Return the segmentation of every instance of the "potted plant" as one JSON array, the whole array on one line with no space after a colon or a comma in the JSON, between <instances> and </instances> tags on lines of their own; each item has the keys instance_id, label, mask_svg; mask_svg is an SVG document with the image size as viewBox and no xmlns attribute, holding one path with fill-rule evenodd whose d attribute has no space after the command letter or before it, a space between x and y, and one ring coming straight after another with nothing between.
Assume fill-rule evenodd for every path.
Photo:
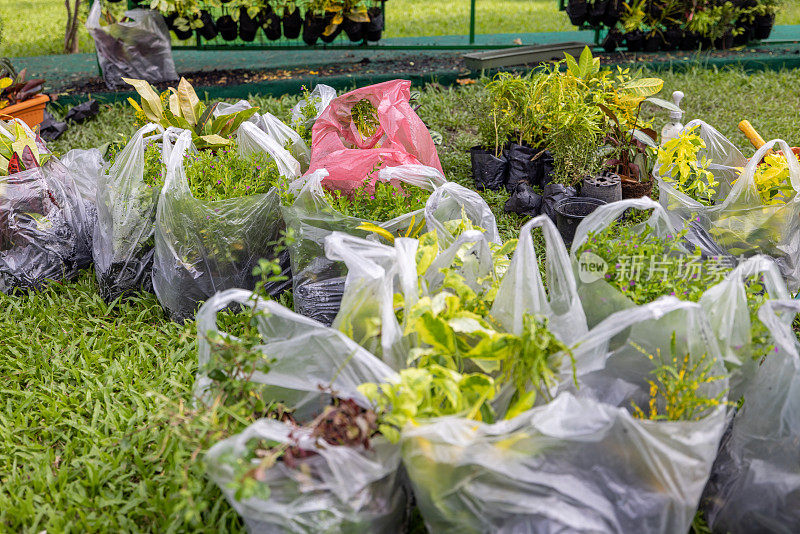
<instances>
[{"instance_id":1,"label":"potted plant","mask_svg":"<svg viewBox=\"0 0 800 534\"><path fill-rule=\"evenodd\" d=\"M278 40L281 36L281 17L282 13L278 11L286 8L284 6L280 6L268 4L259 14L259 19L263 30L266 36L270 40Z\"/></svg>"},{"instance_id":2,"label":"potted plant","mask_svg":"<svg viewBox=\"0 0 800 534\"><path fill-rule=\"evenodd\" d=\"M232 12L237 16L239 38L243 41L247 42L251 42L254 40L260 26L261 16L260 17L261 10L259 6L255 5L256 6L242 7L237 11Z\"/></svg>"},{"instance_id":3,"label":"potted plant","mask_svg":"<svg viewBox=\"0 0 800 534\"><path fill-rule=\"evenodd\" d=\"M700 157L699 153L707 148L704 140L696 132L698 125L693 128L684 129L679 136L665 143L663 147L659 147L657 153L658 173L665 182L672 186L675 190L688 196L703 206L712 206L716 203L719 182L708 169L711 162L704 156Z\"/></svg>"},{"instance_id":4,"label":"potted plant","mask_svg":"<svg viewBox=\"0 0 800 534\"><path fill-rule=\"evenodd\" d=\"M604 162L603 166L619 176L621 181L621 198L637 198L649 195L652 190L653 183L650 177L652 150L656 145L655 140L657 135L655 131L649 128L640 129L635 126L626 132L616 114L605 105L600 105L609 119L608 128L605 140L612 150L611 157ZM638 112L637 117L634 121L634 126L638 122Z\"/></svg>"},{"instance_id":5,"label":"potted plant","mask_svg":"<svg viewBox=\"0 0 800 534\"><path fill-rule=\"evenodd\" d=\"M309 46L313 46L328 27L329 23L326 17L327 13L326 7L328 4L328 0L313 0L307 4L303 26L302 37L304 42Z\"/></svg>"},{"instance_id":6,"label":"potted plant","mask_svg":"<svg viewBox=\"0 0 800 534\"><path fill-rule=\"evenodd\" d=\"M365 36L368 41L376 42L380 40L385 26L383 7L384 0L371 0L371 3L368 12L369 21L365 31Z\"/></svg>"},{"instance_id":7,"label":"potted plant","mask_svg":"<svg viewBox=\"0 0 800 534\"><path fill-rule=\"evenodd\" d=\"M201 10L199 19L203 26L197 29L198 34L205 40L209 41L215 38L218 34L218 32L214 20L209 11L205 10Z\"/></svg>"},{"instance_id":8,"label":"potted plant","mask_svg":"<svg viewBox=\"0 0 800 534\"><path fill-rule=\"evenodd\" d=\"M775 16L779 2L778 0L760 0L756 9L756 14L754 22L754 39L768 39L775 21Z\"/></svg>"},{"instance_id":9,"label":"potted plant","mask_svg":"<svg viewBox=\"0 0 800 534\"><path fill-rule=\"evenodd\" d=\"M159 10L165 18L165 21L169 29L171 29L179 40L185 40L191 37L195 31L204 27L205 23L202 17L202 12L198 3L196 0L150 0L150 9Z\"/></svg>"},{"instance_id":10,"label":"potted plant","mask_svg":"<svg viewBox=\"0 0 800 534\"><path fill-rule=\"evenodd\" d=\"M216 26L220 36L227 41L232 41L237 38L238 34L237 24L232 15L228 14L224 14L217 19Z\"/></svg>"},{"instance_id":11,"label":"potted plant","mask_svg":"<svg viewBox=\"0 0 800 534\"><path fill-rule=\"evenodd\" d=\"M300 10L294 1L291 1L282 6L282 16L283 34L288 39L295 39L300 36L303 26L303 19L301 15Z\"/></svg>"},{"instance_id":12,"label":"potted plant","mask_svg":"<svg viewBox=\"0 0 800 534\"><path fill-rule=\"evenodd\" d=\"M23 120L28 126L33 127L41 123L43 119L46 104L50 100L48 96L41 93L45 80L43 79L25 80L27 68L17 73L8 58L0 58L0 117L5 119L16 118Z\"/></svg>"},{"instance_id":13,"label":"potted plant","mask_svg":"<svg viewBox=\"0 0 800 534\"><path fill-rule=\"evenodd\" d=\"M370 18L368 14L368 0L345 0L344 11L344 18L341 24L342 29L350 41L357 42L364 40Z\"/></svg>"},{"instance_id":14,"label":"potted plant","mask_svg":"<svg viewBox=\"0 0 800 534\"><path fill-rule=\"evenodd\" d=\"M587 0L568 0L566 8L566 12L569 17L572 24L579 27L589 20L590 8Z\"/></svg>"}]
</instances>

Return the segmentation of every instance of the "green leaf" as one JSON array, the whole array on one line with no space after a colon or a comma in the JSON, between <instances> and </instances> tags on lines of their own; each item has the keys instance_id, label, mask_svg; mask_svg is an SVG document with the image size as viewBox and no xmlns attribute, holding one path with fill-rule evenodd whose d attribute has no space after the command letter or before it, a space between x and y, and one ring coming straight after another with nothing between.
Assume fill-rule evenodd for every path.
<instances>
[{"instance_id":1,"label":"green leaf","mask_svg":"<svg viewBox=\"0 0 800 534\"><path fill-rule=\"evenodd\" d=\"M583 78L587 77L591 72L593 64L593 58L590 49L586 45L580 56L579 61L579 66L580 76Z\"/></svg>"},{"instance_id":2,"label":"green leaf","mask_svg":"<svg viewBox=\"0 0 800 534\"><path fill-rule=\"evenodd\" d=\"M536 396L536 390L531 390L515 398L509 407L505 415L505 419L511 419L524 412L532 408L535 402Z\"/></svg>"},{"instance_id":3,"label":"green leaf","mask_svg":"<svg viewBox=\"0 0 800 534\"><path fill-rule=\"evenodd\" d=\"M157 123L161 121L163 115L162 110L162 103L159 96L148 82L144 80L131 79L127 78L122 78L122 80L132 86L142 98L142 109L148 120Z\"/></svg>"},{"instance_id":4,"label":"green leaf","mask_svg":"<svg viewBox=\"0 0 800 534\"><path fill-rule=\"evenodd\" d=\"M201 115L195 130L198 135L206 134L207 135L213 133L210 130L210 125L212 117L214 111L218 105L218 102L205 108Z\"/></svg>"},{"instance_id":5,"label":"green leaf","mask_svg":"<svg viewBox=\"0 0 800 534\"><path fill-rule=\"evenodd\" d=\"M676 112L683 112L680 108L673 103L663 99L655 97L648 97L643 101L648 102L665 109Z\"/></svg>"},{"instance_id":6,"label":"green leaf","mask_svg":"<svg viewBox=\"0 0 800 534\"><path fill-rule=\"evenodd\" d=\"M623 84L622 88L634 95L641 97L648 97L657 93L663 88L664 80L657 78L642 78L640 79L632 79Z\"/></svg>"},{"instance_id":7,"label":"green leaf","mask_svg":"<svg viewBox=\"0 0 800 534\"><path fill-rule=\"evenodd\" d=\"M565 59L567 64L568 70L571 74L577 77L580 77L580 70L578 65L573 56L565 52Z\"/></svg>"},{"instance_id":8,"label":"green leaf","mask_svg":"<svg viewBox=\"0 0 800 534\"><path fill-rule=\"evenodd\" d=\"M230 140L220 136L216 134L211 134L209 135L203 135L198 137L202 142L198 148L210 148L226 146L232 142Z\"/></svg>"},{"instance_id":9,"label":"green leaf","mask_svg":"<svg viewBox=\"0 0 800 534\"><path fill-rule=\"evenodd\" d=\"M438 318L429 313L425 313L417 319L415 331L419 336L420 340L438 350L450 353L454 353L456 349L454 333L444 320Z\"/></svg>"}]
</instances>

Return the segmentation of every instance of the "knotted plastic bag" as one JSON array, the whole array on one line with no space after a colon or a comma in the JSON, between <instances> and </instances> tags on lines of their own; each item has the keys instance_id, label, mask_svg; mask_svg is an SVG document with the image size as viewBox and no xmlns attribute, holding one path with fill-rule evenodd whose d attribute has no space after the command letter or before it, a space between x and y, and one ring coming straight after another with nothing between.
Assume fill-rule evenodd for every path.
<instances>
[{"instance_id":1,"label":"knotted plastic bag","mask_svg":"<svg viewBox=\"0 0 800 534\"><path fill-rule=\"evenodd\" d=\"M800 382L800 347L790 324L800 310L800 301L767 301L759 311L759 318L767 327L775 347L758 368L754 379L745 390L743 406L734 418L731 432L725 437L704 498L704 505L709 526L716 532L744 533L763 532L790 534L796 532L800 519L800 478L798 471L800 460L800 397L797 393Z\"/></svg>"},{"instance_id":2,"label":"knotted plastic bag","mask_svg":"<svg viewBox=\"0 0 800 534\"><path fill-rule=\"evenodd\" d=\"M399 476L399 448L378 437L371 440L369 451L359 447L333 446L311 436L307 429L301 429L284 422L261 420L248 427L243 433L218 443L206 455L208 472L246 523L250 532L399 532L405 515L407 498ZM214 380L220 380L220 373L225 373L225 380L249 381L259 385L259 392L265 400L280 402L292 410L296 420L304 422L320 414L333 395L343 399L352 399L366 409L369 405L356 388L364 382L396 381L396 374L385 364L342 333L295 313L272 301L267 301L248 291L232 289L217 294L202 306L197 316L199 363L195 393L204 403L214 402ZM244 458L251 440L261 439L298 446L316 454L297 460L293 467L280 460L265 471L265 479L259 482L270 489L269 497L238 500L228 484L251 467ZM261 342L250 349L251 359L232 366L227 348L240 340L219 329L216 314L232 305L240 305L256 312L251 316L257 327Z\"/></svg>"},{"instance_id":3,"label":"knotted plastic bag","mask_svg":"<svg viewBox=\"0 0 800 534\"><path fill-rule=\"evenodd\" d=\"M169 31L160 13L147 9L135 9L125 12L125 17L131 20L102 26L100 22L103 2L94 2L87 18L86 27L94 40L99 64L106 84L111 90L128 86L121 78L143 79L151 83L178 80L172 56L171 41Z\"/></svg>"},{"instance_id":4,"label":"knotted plastic bag","mask_svg":"<svg viewBox=\"0 0 800 534\"><path fill-rule=\"evenodd\" d=\"M426 126L416 114L409 103L411 81L394 80L354 90L332 100L314 123L312 137L310 173L324 168L328 173L322 185L330 190L340 190L349 195L366 180L376 168L392 167L407 164L422 164L442 171L434 143ZM352 116L352 110L361 100L366 100L375 108L377 124L371 125L372 130L363 134L357 127Z\"/></svg>"},{"instance_id":5,"label":"knotted plastic bag","mask_svg":"<svg viewBox=\"0 0 800 534\"><path fill-rule=\"evenodd\" d=\"M155 255L153 270L153 286L158 299L173 319L181 321L193 317L199 303L222 290L232 288L254 289L256 281L252 271L261 259L276 259L275 245L284 227L280 211L280 198L275 188L264 194L209 201L194 198L185 174L184 161L186 152L192 148L190 132L184 131L178 138L167 164L166 180L160 194L156 216ZM291 179L297 177L299 164L286 151L251 123L243 123L237 133L238 149L244 155L260 150L269 153L277 163L281 173ZM268 294L276 295L289 288L291 281L270 282L264 289ZM288 278L288 261L284 269Z\"/></svg>"},{"instance_id":6,"label":"knotted plastic bag","mask_svg":"<svg viewBox=\"0 0 800 534\"><path fill-rule=\"evenodd\" d=\"M724 372L714 340L698 305L669 298L611 316L580 340L574 350L579 395L566 390L573 389L573 370L565 364L563 390L554 400L511 419L490 425L456 417L442 418L404 428L401 437L403 460L428 531L447 533L587 532L591 533L624 532L674 533L688 531L712 464L725 423L725 406L710 408L694 421L665 421L634 418L631 401L647 410L650 386L647 381L656 364L640 351L670 350L674 331L678 350L688 352L692 361L707 355L717 377ZM726 380L712 381L704 392L713 397L725 390Z\"/></svg>"}]
</instances>

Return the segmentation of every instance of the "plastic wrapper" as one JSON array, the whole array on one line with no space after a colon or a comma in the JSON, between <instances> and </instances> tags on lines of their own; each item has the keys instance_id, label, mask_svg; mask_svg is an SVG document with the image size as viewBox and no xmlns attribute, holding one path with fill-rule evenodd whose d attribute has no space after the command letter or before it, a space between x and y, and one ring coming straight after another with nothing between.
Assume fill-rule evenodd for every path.
<instances>
[{"instance_id":1,"label":"plastic wrapper","mask_svg":"<svg viewBox=\"0 0 800 534\"><path fill-rule=\"evenodd\" d=\"M144 182L144 160L146 143L163 138L159 135L144 138L146 135L161 132L160 126L149 124L137 131L127 145L116 157L108 172L100 175L97 193L98 220L94 231L92 252L100 293L108 302L130 291L143 290L148 291L152 289L152 267L155 227L156 205L160 189Z\"/></svg>"},{"instance_id":2,"label":"plastic wrapper","mask_svg":"<svg viewBox=\"0 0 800 534\"><path fill-rule=\"evenodd\" d=\"M143 79L151 83L178 80L173 60L170 34L163 17L156 11L145 9L136 9L125 12L125 17L131 20L124 22L119 22L105 26L100 23L102 7L102 2L94 2L87 18L86 27L94 40L99 64L106 85L112 90L128 86L121 78Z\"/></svg>"},{"instance_id":3,"label":"plastic wrapper","mask_svg":"<svg viewBox=\"0 0 800 534\"><path fill-rule=\"evenodd\" d=\"M800 465L800 399L797 393L800 382L800 347L791 326L792 320L800 310L800 302L796 301L768 301L759 309L759 318L768 328L775 346L774 352L767 355L745 392L745 402L734 418L731 432L725 437L704 498L706 519L715 532L745 533L764 532L789 534L795 532L800 521L800 477L797 470Z\"/></svg>"},{"instance_id":4,"label":"plastic wrapper","mask_svg":"<svg viewBox=\"0 0 800 534\"><path fill-rule=\"evenodd\" d=\"M377 168L390 167L407 164L420 164L432 167L442 172L436 149L429 131L410 105L410 81L394 80L354 90L332 100L314 124L312 134L310 173L324 168L329 174L322 183L326 188L340 190L349 195ZM353 122L351 111L355 104L364 99L368 100L376 110L377 123L371 136L364 138Z\"/></svg>"},{"instance_id":5,"label":"plastic wrapper","mask_svg":"<svg viewBox=\"0 0 800 534\"><path fill-rule=\"evenodd\" d=\"M207 453L206 462L209 473L244 520L251 533L303 532L399 532L403 522L407 506L407 496L398 474L400 459L399 448L378 437L372 440L370 449L329 445L286 423L270 420L260 420L240 434L219 443ZM237 339L218 329L216 313L235 304L253 308L258 312L254 316L263 343L252 348L259 354L254 372L245 377L230 377L250 380L261 385L264 398L279 401L294 409L294 416L302 421L315 417L330 400L329 390L341 398L350 398L367 408L366 400L356 390L361 383L394 380L396 376L390 368L342 333L293 312L272 301L261 299L249 291L232 289L217 294L204 304L197 315L199 364L195 393L201 399L210 402L210 380L206 374L217 360L214 344L208 340L217 335L228 340ZM266 471L265 485L270 489L269 498L236 499L229 485L243 464L242 459L250 439L267 439L281 443L291 442L317 454L296 461L299 465L292 468L280 461Z\"/></svg>"},{"instance_id":6,"label":"plastic wrapper","mask_svg":"<svg viewBox=\"0 0 800 534\"><path fill-rule=\"evenodd\" d=\"M85 207L70 172L59 160L51 156L44 165L0 178L0 292L8 293L18 288L40 288L48 282L68 279L76 275L79 269L87 266L91 258L84 234L87 223Z\"/></svg>"},{"instance_id":7,"label":"plastic wrapper","mask_svg":"<svg viewBox=\"0 0 800 534\"><path fill-rule=\"evenodd\" d=\"M370 232L356 228L366 221L342 215L334 210L327 201L322 188L326 172L322 170L306 176L292 186L300 189L292 206L282 208L287 228L293 230L295 240L289 247L292 265L295 311L331 325L340 305L347 271L344 263L325 258L324 239L336 230L360 237L368 237ZM421 218L425 218L427 231L436 230L443 243L447 244L453 239L442 223L461 218L463 210L473 223L485 230L491 241L500 241L496 223L489 207L477 193L444 179L440 172L435 169L418 165L407 165L380 170L379 179L401 184L405 183L433 190L424 209L403 215L389 221L370 221L390 231L404 233L409 227L418 225Z\"/></svg>"},{"instance_id":8,"label":"plastic wrapper","mask_svg":"<svg viewBox=\"0 0 800 534\"><path fill-rule=\"evenodd\" d=\"M273 249L284 227L280 211L280 199L275 188L264 194L211 201L195 199L192 195L183 165L186 152L192 148L191 133L185 130L177 139L167 165L166 179L158 200L155 231L155 253L153 271L153 286L159 301L174 319L180 321L193 317L199 304L219 291L231 288L253 289L257 280L252 273L260 259L275 259L277 254ZM299 164L284 149L251 123L244 123L237 132L238 148L244 155L261 148L271 155L284 175L290 173L287 178L297 178ZM264 290L271 295L277 295L291 287L291 280L268 283ZM289 278L288 256L284 261L284 275Z\"/></svg>"},{"instance_id":9,"label":"plastic wrapper","mask_svg":"<svg viewBox=\"0 0 800 534\"><path fill-rule=\"evenodd\" d=\"M91 149L73 149L66 153L61 159L62 164L66 167L73 179L84 205L84 209L80 234L82 242L82 256L84 257L83 266L88 265L92 259L92 241L98 217L97 212L97 191L102 175L107 169L107 164L98 148Z\"/></svg>"},{"instance_id":10,"label":"plastic wrapper","mask_svg":"<svg viewBox=\"0 0 800 534\"><path fill-rule=\"evenodd\" d=\"M450 416L403 429L401 440L403 462L411 481L417 503L429 531L440 533L641 532L669 534L688 531L710 471L725 424L725 406L710 409L697 421L662 421L639 419L630 414L631 400L646 408L649 399L647 379L655 364L638 350L669 350L673 331L681 351L685 350L694 358L720 355L699 305L669 298L612 316L587 334L574 351L580 396L572 392L572 370L564 368L564 389L554 400L511 419L491 425ZM723 379L710 383L708 395L720 394L728 384ZM725 373L720 359L714 362L714 373Z\"/></svg>"},{"instance_id":11,"label":"plastic wrapper","mask_svg":"<svg viewBox=\"0 0 800 534\"><path fill-rule=\"evenodd\" d=\"M628 209L644 210L653 209L652 213L648 220L633 228L640 228L642 224L652 227L653 236L665 238L669 235L675 235L676 231L663 207L649 198L628 199L600 206L583 220L576 230L571 247L571 257L579 294L590 328L615 312L635 306L634 302L602 278L583 271L592 258L583 254L592 252L590 246L580 257L576 256L578 250L588 242L590 233L596 233L604 231L622 216ZM686 253L690 252L687 246Z\"/></svg>"},{"instance_id":12,"label":"plastic wrapper","mask_svg":"<svg viewBox=\"0 0 800 534\"><path fill-rule=\"evenodd\" d=\"M745 284L760 279L767 297L772 300L787 300L791 298L785 283L775 262L768 257L759 255L748 259L728 274L722 282L706 290L699 302L703 307L710 324L719 343L722 356L729 373L730 391L728 395L731 400L738 400L744 392L745 388L755 375L758 363L762 356L764 342L759 339L754 339L752 319L749 311L748 296L745 291ZM759 338L762 329L757 328L755 336Z\"/></svg>"},{"instance_id":13,"label":"plastic wrapper","mask_svg":"<svg viewBox=\"0 0 800 534\"><path fill-rule=\"evenodd\" d=\"M291 120L293 125L303 125L308 129L312 129L315 122L336 96L336 91L334 88L324 84L317 84L311 92L311 97L314 101L314 105L316 112L314 117L305 118L301 110L309 104L305 99L301 99L291 110Z\"/></svg>"},{"instance_id":14,"label":"plastic wrapper","mask_svg":"<svg viewBox=\"0 0 800 534\"><path fill-rule=\"evenodd\" d=\"M791 290L796 291L800 286L800 265L797 260L800 255L800 198L795 194L789 202L772 205L763 205L754 182L754 175L757 165L768 151L776 146L787 154L792 152L783 140L774 140L767 143L748 160L726 139L714 129L699 121L693 121L686 126L700 125L699 134L709 147L698 155L712 159L709 169L720 184L713 206L705 206L677 190L664 180L659 167L654 170L659 186L659 201L668 211L675 225L682 226L689 221L695 229L689 236L695 244L705 251L716 254L715 247L734 257L748 257L758 254L766 254L776 260ZM800 165L795 158L788 158L791 186L796 191L800 190ZM739 177L739 168L743 168Z\"/></svg>"}]
</instances>

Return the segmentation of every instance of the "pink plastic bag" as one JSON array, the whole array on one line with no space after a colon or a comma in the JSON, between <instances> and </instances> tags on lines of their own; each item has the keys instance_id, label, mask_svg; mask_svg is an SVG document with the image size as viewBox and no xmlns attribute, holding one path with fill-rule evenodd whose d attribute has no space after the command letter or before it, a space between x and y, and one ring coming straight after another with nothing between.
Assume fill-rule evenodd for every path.
<instances>
[{"instance_id":1,"label":"pink plastic bag","mask_svg":"<svg viewBox=\"0 0 800 534\"><path fill-rule=\"evenodd\" d=\"M348 194L361 184L376 169L407 164L423 164L442 171L436 149L428 129L409 104L411 81L393 80L354 90L334 99L315 122L312 131L311 162L307 175L319 169L326 169L329 175L321 184L328 189L340 190ZM362 137L351 118L351 108L361 99L367 99L376 107L379 125L375 134L366 139Z\"/></svg>"}]
</instances>

